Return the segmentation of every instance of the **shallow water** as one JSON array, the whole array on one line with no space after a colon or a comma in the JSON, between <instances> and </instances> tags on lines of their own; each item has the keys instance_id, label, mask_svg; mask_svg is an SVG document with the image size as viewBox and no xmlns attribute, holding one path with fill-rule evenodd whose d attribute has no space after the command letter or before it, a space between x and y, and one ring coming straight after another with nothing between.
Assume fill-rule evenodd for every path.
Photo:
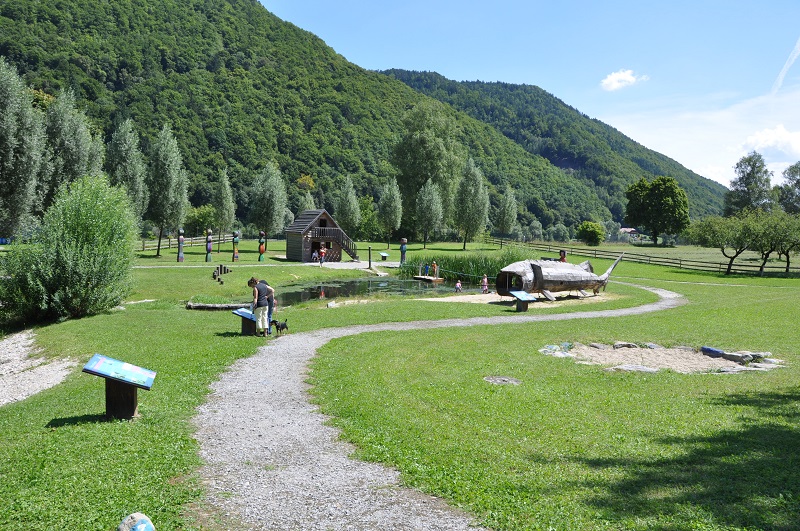
<instances>
[{"instance_id":1,"label":"shallow water","mask_svg":"<svg viewBox=\"0 0 800 531\"><path fill-rule=\"evenodd\" d=\"M435 284L417 280L408 280L376 278L340 281L328 280L323 283L290 285L279 288L276 294L280 306L284 307L303 302L314 300L334 299L338 297L353 297L380 294L402 296L428 296L453 292L454 286L446 282Z\"/></svg>"}]
</instances>

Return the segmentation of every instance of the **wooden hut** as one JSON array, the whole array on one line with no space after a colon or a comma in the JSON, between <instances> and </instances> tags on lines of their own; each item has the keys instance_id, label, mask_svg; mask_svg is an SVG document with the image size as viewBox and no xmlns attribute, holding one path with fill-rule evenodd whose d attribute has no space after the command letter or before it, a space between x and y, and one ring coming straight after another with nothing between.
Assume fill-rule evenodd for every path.
<instances>
[{"instance_id":1,"label":"wooden hut","mask_svg":"<svg viewBox=\"0 0 800 531\"><path fill-rule=\"evenodd\" d=\"M326 249L326 262L341 261L343 252L347 253L353 260L358 260L357 248L355 244L338 225L327 211L323 209L305 211L299 214L292 224L285 230L286 242L286 256L288 260L304 262L310 262L315 251L319 252L323 245Z\"/></svg>"}]
</instances>

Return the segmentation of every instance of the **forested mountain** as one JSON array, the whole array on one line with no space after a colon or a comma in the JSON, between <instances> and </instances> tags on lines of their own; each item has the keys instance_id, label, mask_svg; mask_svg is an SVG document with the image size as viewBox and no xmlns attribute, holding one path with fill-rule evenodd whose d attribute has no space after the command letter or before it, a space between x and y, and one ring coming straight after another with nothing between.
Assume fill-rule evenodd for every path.
<instances>
[{"instance_id":1,"label":"forested mountain","mask_svg":"<svg viewBox=\"0 0 800 531\"><path fill-rule=\"evenodd\" d=\"M390 152L403 130L402 119L409 108L428 97L387 75L362 69L344 59L317 37L273 16L256 0L123 0L103 3L96 0L0 0L0 52L32 88L54 95L69 87L107 143L118 124L131 117L141 137L145 153L165 123L171 124L189 174L189 198L194 207L209 203L212 183L225 167L235 194L238 217L245 217L251 184L256 174L272 160L277 163L288 186L290 208L300 203L302 192L313 185L317 206L330 208L346 176L351 176L359 195L377 196L381 186L397 172L390 162ZM544 158L553 150L534 149L534 137L527 142L521 127L516 138L494 121L446 107L445 111L457 124L458 138L489 181L493 205L507 182L516 189L523 225L536 218L546 227L559 223L571 226L585 219L604 221L621 215L620 192L636 170L632 162L621 155L655 161L652 168L665 159L642 148L620 147L618 157L606 159L612 168L625 168L624 178L614 172L584 167L601 159L578 155L584 150L595 149L599 142L589 135L586 145L565 143L577 152L569 164ZM675 176L685 186L695 215L709 213L722 191L711 185L705 187L671 171L651 171ZM511 109L512 84L506 98L494 94L499 109ZM560 112L551 123L568 122L569 113ZM470 90L475 100L489 99L491 94ZM613 130L597 122L592 130L605 130L611 139Z\"/></svg>"},{"instance_id":2,"label":"forested mountain","mask_svg":"<svg viewBox=\"0 0 800 531\"><path fill-rule=\"evenodd\" d=\"M414 89L448 104L495 128L530 153L543 156L555 165L590 185L618 219L624 214L625 191L630 184L642 177L669 176L675 178L690 198L690 214L694 219L720 213L726 188L687 169L672 159L646 148L604 123L586 116L537 86L502 83L460 82L449 80L434 72L419 72L394 69L383 72L402 81Z\"/></svg>"}]
</instances>

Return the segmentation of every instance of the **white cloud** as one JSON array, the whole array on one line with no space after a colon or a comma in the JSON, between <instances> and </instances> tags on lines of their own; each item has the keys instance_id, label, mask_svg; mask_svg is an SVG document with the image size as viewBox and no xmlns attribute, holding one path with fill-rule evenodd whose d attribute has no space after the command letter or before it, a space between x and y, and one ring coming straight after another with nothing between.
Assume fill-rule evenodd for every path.
<instances>
[{"instance_id":1,"label":"white cloud","mask_svg":"<svg viewBox=\"0 0 800 531\"><path fill-rule=\"evenodd\" d=\"M763 129L756 132L745 140L744 146L750 150L754 150L759 152L766 151L781 153L795 159L800 159L800 131L791 132L787 130L783 124L779 124L771 129Z\"/></svg>"},{"instance_id":2,"label":"white cloud","mask_svg":"<svg viewBox=\"0 0 800 531\"><path fill-rule=\"evenodd\" d=\"M607 91L615 91L635 84L639 82L647 81L650 78L646 75L636 76L632 70L628 69L626 70L619 70L608 75L602 80L600 84L603 89Z\"/></svg>"},{"instance_id":3,"label":"white cloud","mask_svg":"<svg viewBox=\"0 0 800 531\"><path fill-rule=\"evenodd\" d=\"M702 97L676 101L642 103L625 111L596 117L647 147L672 158L684 166L703 176L728 186L731 179L735 177L733 166L749 152L755 150L763 155L768 166L774 173L773 184L779 184L783 168L800 160L800 98L800 86L786 87L777 94L769 94L725 104L713 97Z\"/></svg>"}]
</instances>

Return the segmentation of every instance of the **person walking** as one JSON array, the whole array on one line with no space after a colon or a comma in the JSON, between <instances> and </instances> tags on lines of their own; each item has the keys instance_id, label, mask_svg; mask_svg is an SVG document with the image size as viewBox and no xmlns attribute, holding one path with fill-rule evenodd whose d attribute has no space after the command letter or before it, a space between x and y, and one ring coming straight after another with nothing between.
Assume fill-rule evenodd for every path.
<instances>
[{"instance_id":1,"label":"person walking","mask_svg":"<svg viewBox=\"0 0 800 531\"><path fill-rule=\"evenodd\" d=\"M488 279L486 274L484 274L481 283L482 293L484 294L488 294Z\"/></svg>"},{"instance_id":2,"label":"person walking","mask_svg":"<svg viewBox=\"0 0 800 531\"><path fill-rule=\"evenodd\" d=\"M326 255L327 254L327 250L324 244L323 244L320 249L319 255L320 259L319 261L320 265L321 268L323 264L324 264Z\"/></svg>"},{"instance_id":3,"label":"person walking","mask_svg":"<svg viewBox=\"0 0 800 531\"><path fill-rule=\"evenodd\" d=\"M270 323L274 297L274 289L266 283L266 281L251 277L248 282L248 286L253 289L253 310L256 317L256 335L265 337L271 334L271 327Z\"/></svg>"}]
</instances>

